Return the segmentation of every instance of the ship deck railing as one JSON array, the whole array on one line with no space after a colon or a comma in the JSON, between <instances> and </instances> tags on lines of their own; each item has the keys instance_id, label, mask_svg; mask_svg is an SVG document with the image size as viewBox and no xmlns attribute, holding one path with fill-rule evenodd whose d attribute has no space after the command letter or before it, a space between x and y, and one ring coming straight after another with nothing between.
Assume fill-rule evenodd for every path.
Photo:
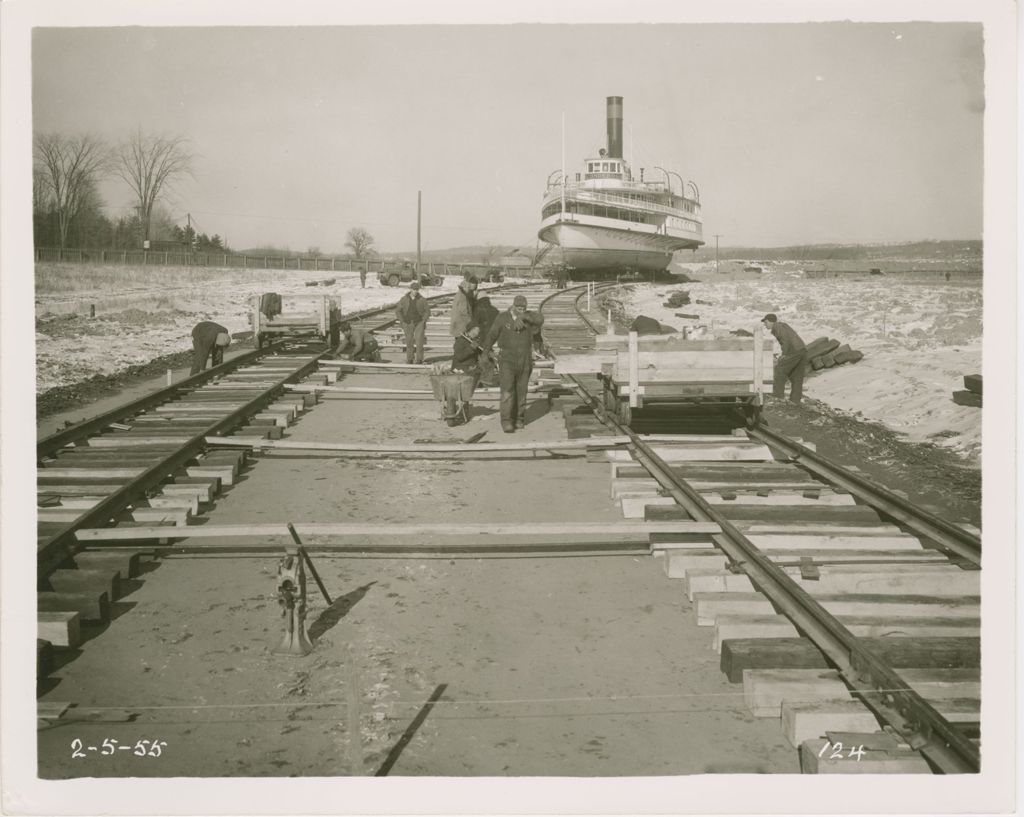
<instances>
[{"instance_id":1,"label":"ship deck railing","mask_svg":"<svg viewBox=\"0 0 1024 817\"><path fill-rule=\"evenodd\" d=\"M693 211L647 202L639 202L607 193L599 193L569 184L566 188L566 195L576 200L601 203L649 212L655 212L695 220L700 219L700 205L689 199L682 199L694 207ZM549 188L545 204L558 198L561 194L561 186Z\"/></svg>"}]
</instances>

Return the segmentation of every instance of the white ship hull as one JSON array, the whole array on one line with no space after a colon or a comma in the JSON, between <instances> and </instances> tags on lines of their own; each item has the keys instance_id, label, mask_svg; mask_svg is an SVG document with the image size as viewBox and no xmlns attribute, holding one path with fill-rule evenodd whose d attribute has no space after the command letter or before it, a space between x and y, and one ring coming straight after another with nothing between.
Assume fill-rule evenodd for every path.
<instances>
[{"instance_id":1,"label":"white ship hull","mask_svg":"<svg viewBox=\"0 0 1024 817\"><path fill-rule=\"evenodd\" d=\"M621 272L628 267L643 272L657 272L665 270L671 261L673 251L687 247L692 244L673 237L647 234L642 232L587 225L559 223L545 227L540 234L541 239L560 247L564 263L580 271L595 272Z\"/></svg>"}]
</instances>

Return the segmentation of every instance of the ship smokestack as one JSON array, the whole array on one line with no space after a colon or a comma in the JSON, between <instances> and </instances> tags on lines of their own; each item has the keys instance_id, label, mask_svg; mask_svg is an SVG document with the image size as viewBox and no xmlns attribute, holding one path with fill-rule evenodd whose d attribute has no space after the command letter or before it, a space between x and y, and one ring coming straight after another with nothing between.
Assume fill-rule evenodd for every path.
<instances>
[{"instance_id":1,"label":"ship smokestack","mask_svg":"<svg viewBox=\"0 0 1024 817\"><path fill-rule=\"evenodd\" d=\"M607 137L608 153L611 158L623 158L623 102L621 96L609 96L607 100Z\"/></svg>"}]
</instances>

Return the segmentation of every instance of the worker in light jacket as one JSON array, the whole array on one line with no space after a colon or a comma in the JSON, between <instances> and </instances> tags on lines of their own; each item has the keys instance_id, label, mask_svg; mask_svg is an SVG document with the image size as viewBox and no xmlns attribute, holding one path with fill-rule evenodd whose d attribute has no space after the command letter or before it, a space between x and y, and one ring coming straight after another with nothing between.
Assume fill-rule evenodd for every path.
<instances>
[{"instance_id":1,"label":"worker in light jacket","mask_svg":"<svg viewBox=\"0 0 1024 817\"><path fill-rule=\"evenodd\" d=\"M517 427L525 428L527 396L530 375L532 371L534 342L539 339L543 316L527 310L527 301L524 295L516 295L509 311L500 314L494 321L483 344L483 350L488 353L495 344L499 347L500 418L503 430L508 433L514 432Z\"/></svg>"},{"instance_id":2,"label":"worker in light jacket","mask_svg":"<svg viewBox=\"0 0 1024 817\"><path fill-rule=\"evenodd\" d=\"M190 375L194 375L206 369L207 359L212 358L212 366L216 367L223 362L224 349L230 344L230 336L226 328L211 321L202 321L195 326L192 331L193 360Z\"/></svg>"},{"instance_id":3,"label":"worker in light jacket","mask_svg":"<svg viewBox=\"0 0 1024 817\"><path fill-rule=\"evenodd\" d=\"M790 400L796 404L801 402L806 359L806 346L799 336L788 324L778 321L777 314L769 313L762 320L763 324L779 342L781 352L774 365L773 388L773 396L782 399L785 395L785 384L788 379L791 384Z\"/></svg>"},{"instance_id":4,"label":"worker in light jacket","mask_svg":"<svg viewBox=\"0 0 1024 817\"><path fill-rule=\"evenodd\" d=\"M414 281L409 285L409 289L398 303L395 312L405 334L405 363L423 363L423 351L427 344L427 321L430 317L430 303L420 293L420 284Z\"/></svg>"},{"instance_id":5,"label":"worker in light jacket","mask_svg":"<svg viewBox=\"0 0 1024 817\"><path fill-rule=\"evenodd\" d=\"M450 319L450 335L455 338L461 335L466 331L473 320L478 282L471 273L466 273L464 280L460 283L452 304Z\"/></svg>"}]
</instances>

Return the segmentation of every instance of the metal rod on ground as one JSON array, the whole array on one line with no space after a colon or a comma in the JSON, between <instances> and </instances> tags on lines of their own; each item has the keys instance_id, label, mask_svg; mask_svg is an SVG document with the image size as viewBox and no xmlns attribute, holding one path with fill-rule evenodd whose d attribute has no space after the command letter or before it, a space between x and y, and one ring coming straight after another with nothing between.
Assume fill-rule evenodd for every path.
<instances>
[{"instance_id":1,"label":"metal rod on ground","mask_svg":"<svg viewBox=\"0 0 1024 817\"><path fill-rule=\"evenodd\" d=\"M299 552L306 564L328 606L332 605L333 602L297 533L292 523L288 522L287 528L293 539Z\"/></svg>"},{"instance_id":2,"label":"metal rod on ground","mask_svg":"<svg viewBox=\"0 0 1024 817\"><path fill-rule=\"evenodd\" d=\"M174 374L169 368L167 371L167 386L174 386Z\"/></svg>"}]
</instances>

